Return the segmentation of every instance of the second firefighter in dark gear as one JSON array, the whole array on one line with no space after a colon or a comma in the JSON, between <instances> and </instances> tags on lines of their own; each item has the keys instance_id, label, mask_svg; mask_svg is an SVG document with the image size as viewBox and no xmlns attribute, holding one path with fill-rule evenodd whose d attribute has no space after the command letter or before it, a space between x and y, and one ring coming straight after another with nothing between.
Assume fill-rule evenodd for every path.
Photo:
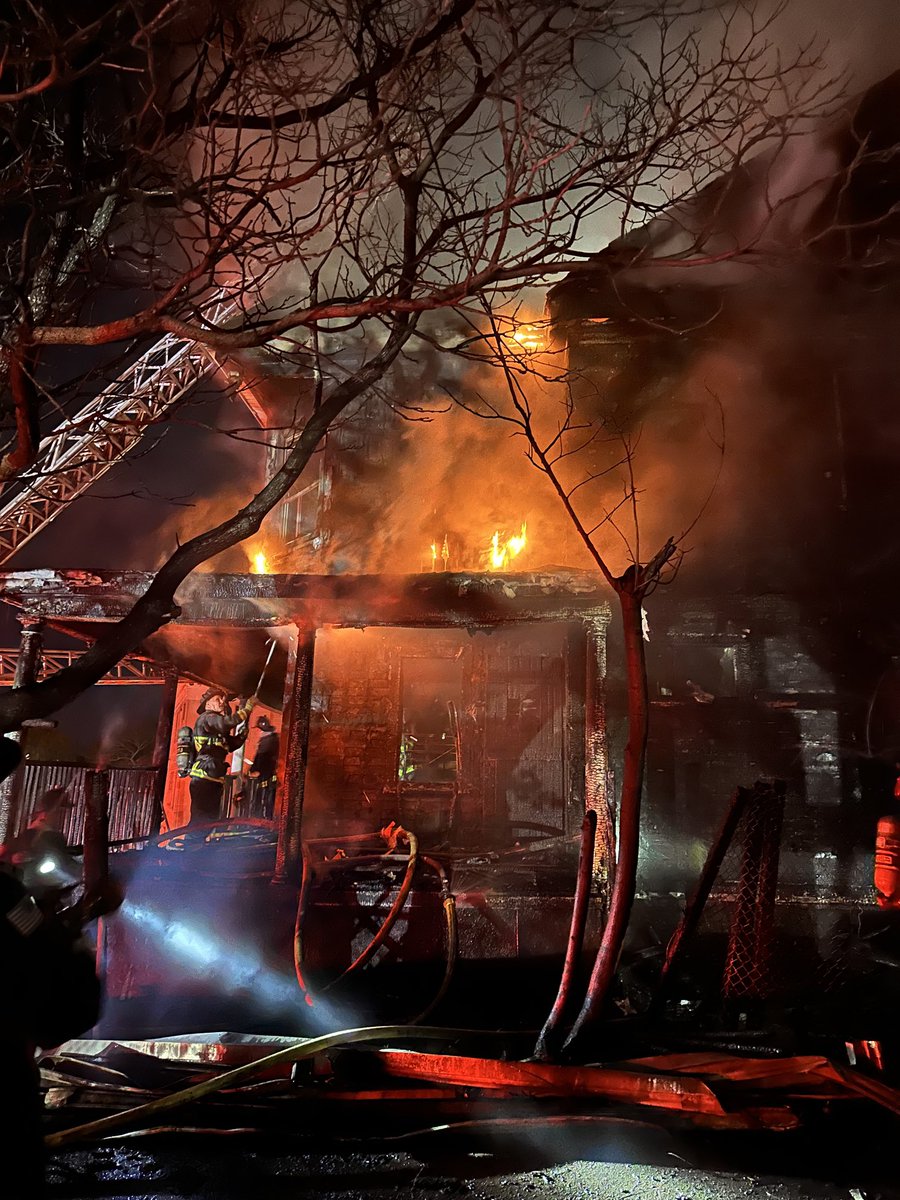
<instances>
[{"instance_id":1,"label":"second firefighter in dark gear","mask_svg":"<svg viewBox=\"0 0 900 1200\"><path fill-rule=\"evenodd\" d=\"M250 768L250 776L256 778L255 800L257 809L265 819L271 820L273 815L277 767L279 755L279 735L274 725L264 714L256 720L256 727L261 733Z\"/></svg>"},{"instance_id":2,"label":"second firefighter in dark gear","mask_svg":"<svg viewBox=\"0 0 900 1200\"><path fill-rule=\"evenodd\" d=\"M217 691L203 695L198 708L198 718L193 731L194 761L190 770L191 811L189 825L213 821L219 818L229 755L242 745L247 736L248 718L256 699L238 700L236 709L232 714L225 695Z\"/></svg>"},{"instance_id":3,"label":"second firefighter in dark gear","mask_svg":"<svg viewBox=\"0 0 900 1200\"><path fill-rule=\"evenodd\" d=\"M34 1055L36 1047L48 1048L79 1035L95 1023L99 1014L100 987L91 950L77 938L77 931L67 927L50 913L43 913L33 898L16 878L0 870L0 957L3 963L3 981L0 987L0 1144L2 1195L9 1200L35 1200L43 1194L42 1106Z\"/></svg>"},{"instance_id":4,"label":"second firefighter in dark gear","mask_svg":"<svg viewBox=\"0 0 900 1200\"><path fill-rule=\"evenodd\" d=\"M66 861L69 857L67 839L61 831L66 822L67 814L74 806L66 786L53 786L46 790L36 803L29 819L27 827L0 849L0 862L14 869L23 863L44 858Z\"/></svg>"}]
</instances>

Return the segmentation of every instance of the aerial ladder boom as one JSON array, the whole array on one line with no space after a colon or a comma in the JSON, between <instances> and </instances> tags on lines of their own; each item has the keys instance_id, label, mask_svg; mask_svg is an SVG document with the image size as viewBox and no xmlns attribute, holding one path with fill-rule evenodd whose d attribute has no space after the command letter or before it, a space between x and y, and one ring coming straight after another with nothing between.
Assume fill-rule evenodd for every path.
<instances>
[{"instance_id":1,"label":"aerial ladder boom","mask_svg":"<svg viewBox=\"0 0 900 1200\"><path fill-rule=\"evenodd\" d=\"M5 564L19 548L26 544L119 461L140 441L149 426L166 416L200 381L218 371L220 364L206 347L168 334L153 345L77 413L52 430L43 441L36 462L17 477L15 494L0 509L0 565ZM237 301L231 296L220 298L209 316L217 324L237 310Z\"/></svg>"}]
</instances>

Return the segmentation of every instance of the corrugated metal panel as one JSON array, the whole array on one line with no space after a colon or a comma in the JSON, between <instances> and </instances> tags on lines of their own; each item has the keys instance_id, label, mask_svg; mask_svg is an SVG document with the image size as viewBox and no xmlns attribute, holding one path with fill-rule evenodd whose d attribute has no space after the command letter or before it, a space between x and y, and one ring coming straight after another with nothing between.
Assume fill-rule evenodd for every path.
<instances>
[{"instance_id":1,"label":"corrugated metal panel","mask_svg":"<svg viewBox=\"0 0 900 1200\"><path fill-rule=\"evenodd\" d=\"M71 807L63 810L60 832L64 833L69 844L80 844L83 834L85 802L85 784L88 767L72 764L27 762L21 771L17 822L15 832L20 833L25 829L48 789L59 786L67 788Z\"/></svg>"},{"instance_id":2,"label":"corrugated metal panel","mask_svg":"<svg viewBox=\"0 0 900 1200\"><path fill-rule=\"evenodd\" d=\"M123 841L134 838L139 839L159 829L159 819L155 811L154 794L156 771L151 768L111 768L109 772L109 835L110 841Z\"/></svg>"},{"instance_id":3,"label":"corrugated metal panel","mask_svg":"<svg viewBox=\"0 0 900 1200\"><path fill-rule=\"evenodd\" d=\"M93 767L76 764L45 763L26 762L21 773L16 834L25 829L47 790L61 785L69 790L70 807L64 810L60 830L70 845L80 845L83 841L87 779ZM156 773L152 768L110 768L109 773L109 841L140 839L155 831L154 788Z\"/></svg>"}]
</instances>

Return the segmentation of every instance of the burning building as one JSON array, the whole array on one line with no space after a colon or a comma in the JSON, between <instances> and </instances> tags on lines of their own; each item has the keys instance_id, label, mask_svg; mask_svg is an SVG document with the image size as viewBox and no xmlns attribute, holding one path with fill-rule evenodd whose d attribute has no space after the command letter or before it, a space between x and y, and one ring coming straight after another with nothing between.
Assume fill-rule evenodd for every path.
<instances>
[{"instance_id":1,"label":"burning building","mask_svg":"<svg viewBox=\"0 0 900 1200\"><path fill-rule=\"evenodd\" d=\"M646 506L643 531L655 545L689 527L688 553L673 587L658 589L648 603L651 633L647 649L652 703L642 878L648 893L687 886L737 779L781 778L787 785L779 880L780 926L790 932L791 954L809 938L826 964L841 938L841 913L863 914L874 901L871 872L876 819L894 804L897 734L895 624L887 598L896 587L894 443L896 384L898 130L895 115L900 76L892 75L804 138L789 139L597 255L590 269L550 290L551 319L566 343L578 402L640 438L650 464L648 494L665 497ZM609 680L610 710L615 710L616 680Z\"/></svg>"},{"instance_id":2,"label":"burning building","mask_svg":"<svg viewBox=\"0 0 900 1200\"><path fill-rule=\"evenodd\" d=\"M868 903L874 818L894 788L897 689L891 592L895 579L893 541L896 258L895 76L825 126L772 151L611 247L549 294L552 325L565 350L577 404L627 432L641 428L659 501L647 500L642 519L651 542L692 527L679 579L647 600L652 725L640 885L650 921L667 933L736 785L771 776L788 785L780 890L814 944L829 936L836 913ZM159 958L159 929L179 932L183 914L206 906L221 941L255 945L260 962L288 964L304 859L312 876L301 978L338 976L371 945L387 882L401 887L402 855L368 843L395 821L437 865L378 949L382 975L434 971L440 939L442 874L449 871L459 917L459 962L506 969L556 962L565 944L578 832L586 806L602 815L596 875L607 869L624 707L606 592L573 547L563 521L522 487L487 487L477 451L440 486L477 492L478 512L434 504L435 481L418 460L396 462L396 417L371 400L337 431L278 511L246 574L200 574L183 591L180 616L142 648L154 677L169 680L153 769L137 799L110 784L110 814L117 841L156 843L161 819L171 833L185 824L187 787L172 770L174 737L204 683L250 691L272 637L277 645L261 698L281 732L280 788L273 827L266 833L230 793L220 842L244 825L241 870L185 869L193 854L167 833L155 851L134 856L133 905L156 914L155 922L110 923L104 946L113 995L123 1000L206 983L207 953L176 968ZM4 596L27 621L18 682L37 672L41 624L88 639L149 585L147 574L11 571L3 578ZM67 488L44 494L34 474L0 514L7 557L95 479L104 456L77 446L85 421L58 433L75 447ZM245 401L265 428L282 429L296 395L263 355L243 367ZM169 340L154 349L154 404L179 397L210 365ZM12 828L26 820L41 769L31 763L6 800ZM723 416L724 437L710 437L709 397ZM271 437L270 470L287 452L280 433ZM346 852L353 839L366 848L363 864ZM385 527L372 550L373 512Z\"/></svg>"},{"instance_id":3,"label":"burning building","mask_svg":"<svg viewBox=\"0 0 900 1200\"><path fill-rule=\"evenodd\" d=\"M239 843L241 828L255 855L251 874L283 922L259 921L259 940L282 948L291 926L304 843L316 844L315 868L329 871L323 898L327 930L314 949L322 970L344 970L370 919L353 911L376 904L385 879L343 879L338 868L355 866L341 848L396 822L414 833L422 853L452 862L463 959L520 962L553 955L565 938L575 845L586 805L605 810L604 637L609 611L594 578L584 573L439 573L403 576L204 575L199 578L177 621L147 642L145 653L174 672L211 625L232 646L221 662L257 662L268 636L279 640L283 696L261 695L280 716L282 753L275 829L258 856L259 821L243 824L234 808L219 832ZM22 606L26 619L91 636L98 623L119 617L150 581L147 575L76 577L60 572L6 577L7 595ZM211 891L221 937L226 928L245 929L246 907L232 905L233 875L206 867L199 880L177 835L162 837L149 873L147 851L131 857L140 869L129 902L183 912L209 911ZM136 996L172 978L145 944L136 950L134 929L112 921L107 941L111 995ZM435 956L434 902L425 889L421 922L414 909L404 918L403 957L430 964ZM176 780L172 754L167 761L164 818L173 830L184 824L186 780ZM169 730L189 710L201 685L183 679L168 714ZM110 796L114 820L126 797ZM131 841L147 834L132 829Z\"/></svg>"}]
</instances>

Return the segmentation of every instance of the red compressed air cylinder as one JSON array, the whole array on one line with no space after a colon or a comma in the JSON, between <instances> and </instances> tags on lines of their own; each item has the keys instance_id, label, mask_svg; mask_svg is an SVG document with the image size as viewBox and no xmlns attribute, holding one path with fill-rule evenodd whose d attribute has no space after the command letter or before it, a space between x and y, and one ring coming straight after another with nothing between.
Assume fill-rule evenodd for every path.
<instances>
[{"instance_id":1,"label":"red compressed air cylinder","mask_svg":"<svg viewBox=\"0 0 900 1200\"><path fill-rule=\"evenodd\" d=\"M889 908L900 908L900 814L882 816L877 822L874 864L874 883L879 906Z\"/></svg>"}]
</instances>

